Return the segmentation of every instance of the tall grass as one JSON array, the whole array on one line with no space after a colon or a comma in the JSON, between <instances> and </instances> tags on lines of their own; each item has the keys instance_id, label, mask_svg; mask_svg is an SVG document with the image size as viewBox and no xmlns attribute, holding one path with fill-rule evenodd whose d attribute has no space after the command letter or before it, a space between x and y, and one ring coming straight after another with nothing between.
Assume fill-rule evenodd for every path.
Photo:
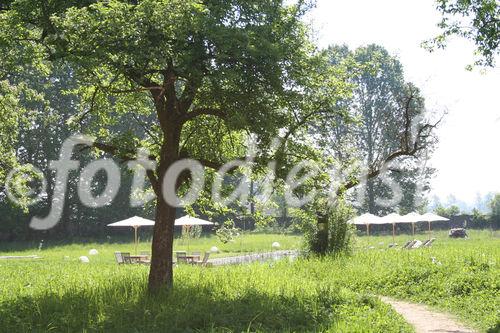
<instances>
[{"instance_id":1,"label":"tall grass","mask_svg":"<svg viewBox=\"0 0 500 333\"><path fill-rule=\"evenodd\" d=\"M206 269L184 266L175 269L175 289L170 292L163 291L151 297L145 290L148 268L144 266L118 266L114 262L112 251L133 248L133 244L79 244L48 248L39 252L43 259L31 261L0 261L0 332L296 332L411 332L412 328L398 315L372 295L380 294L421 302L452 312L483 331L494 330L499 321L500 298L499 239L484 233L473 233L470 240L449 240L442 234L437 234L438 240L432 248L412 250L389 249L386 244L392 241L390 237L362 237L358 239L356 252L350 257L324 258L313 258L229 267L217 267ZM254 249L269 251L271 239L282 243L283 248L295 247L301 239L275 235L252 235L242 244L217 245L215 239L205 238L191 243L192 249L203 250L203 246L218 246L230 255ZM90 258L90 264L80 264L76 258L95 246L101 253ZM15 254L33 254L33 250L25 250ZM141 249L147 248L147 244L141 244Z\"/></svg>"},{"instance_id":2,"label":"tall grass","mask_svg":"<svg viewBox=\"0 0 500 333\"><path fill-rule=\"evenodd\" d=\"M346 288L338 288L334 281L321 281L304 277L294 271L303 264L284 262L206 269L184 266L175 270L176 287L172 292L165 292L149 297L145 289L147 268L139 266L114 266L102 263L83 265L75 262L61 263L10 263L0 293L0 332L79 332L83 331L126 332L242 332L250 331L267 332L275 331L284 332L337 331L347 331L411 332L411 328L398 316L374 297L360 296ZM2 267L3 275L6 270Z\"/></svg>"}]
</instances>

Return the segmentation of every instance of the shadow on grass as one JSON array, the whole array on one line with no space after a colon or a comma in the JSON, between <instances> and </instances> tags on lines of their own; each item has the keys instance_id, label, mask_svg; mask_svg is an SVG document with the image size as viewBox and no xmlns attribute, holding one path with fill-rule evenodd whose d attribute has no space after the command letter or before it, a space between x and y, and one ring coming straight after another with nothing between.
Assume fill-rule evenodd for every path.
<instances>
[{"instance_id":1,"label":"shadow on grass","mask_svg":"<svg viewBox=\"0 0 500 333\"><path fill-rule=\"evenodd\" d=\"M217 288L185 286L179 281L172 292L163 291L153 296L149 296L142 287L143 281L140 288L136 285L129 283L119 283L110 288L98 288L81 291L68 291L62 295L51 293L35 296L23 296L9 302L0 302L0 332L44 332L48 331L61 332L231 332L299 332L324 331L334 319L331 310L333 305L342 301L338 297L318 296L267 294L248 289L240 292L236 290L225 291L223 286Z\"/></svg>"}]
</instances>

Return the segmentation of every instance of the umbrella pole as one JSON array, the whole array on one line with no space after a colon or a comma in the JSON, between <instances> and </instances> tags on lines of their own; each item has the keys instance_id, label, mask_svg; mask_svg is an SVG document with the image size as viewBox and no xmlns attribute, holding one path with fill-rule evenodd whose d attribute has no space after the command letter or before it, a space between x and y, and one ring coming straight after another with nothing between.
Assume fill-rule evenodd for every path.
<instances>
[{"instance_id":1,"label":"umbrella pole","mask_svg":"<svg viewBox=\"0 0 500 333\"><path fill-rule=\"evenodd\" d=\"M432 222L428 221L429 231L429 239L431 239L431 223Z\"/></svg>"},{"instance_id":2,"label":"umbrella pole","mask_svg":"<svg viewBox=\"0 0 500 333\"><path fill-rule=\"evenodd\" d=\"M415 224L416 223L412 222L412 234L413 238L415 234Z\"/></svg>"},{"instance_id":3,"label":"umbrella pole","mask_svg":"<svg viewBox=\"0 0 500 333\"><path fill-rule=\"evenodd\" d=\"M393 238L393 245L395 242L395 224L394 223L392 224L393 228L393 236L392 234Z\"/></svg>"},{"instance_id":4,"label":"umbrella pole","mask_svg":"<svg viewBox=\"0 0 500 333\"><path fill-rule=\"evenodd\" d=\"M136 226L134 226L135 240L135 255L137 255L137 251L138 239L137 231L138 227Z\"/></svg>"},{"instance_id":5,"label":"umbrella pole","mask_svg":"<svg viewBox=\"0 0 500 333\"><path fill-rule=\"evenodd\" d=\"M369 231L369 224L367 224L367 236L369 237L370 236Z\"/></svg>"}]
</instances>

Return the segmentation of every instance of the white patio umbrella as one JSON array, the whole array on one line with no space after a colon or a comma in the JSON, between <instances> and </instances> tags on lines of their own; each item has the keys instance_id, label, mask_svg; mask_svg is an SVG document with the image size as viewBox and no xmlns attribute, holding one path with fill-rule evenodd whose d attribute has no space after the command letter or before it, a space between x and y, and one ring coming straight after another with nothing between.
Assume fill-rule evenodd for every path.
<instances>
[{"instance_id":1,"label":"white patio umbrella","mask_svg":"<svg viewBox=\"0 0 500 333\"><path fill-rule=\"evenodd\" d=\"M449 221L449 219L438 215L433 213L427 213L421 216L422 220L423 221L428 222L429 238L431 237L431 222L444 221Z\"/></svg>"},{"instance_id":2,"label":"white patio umbrella","mask_svg":"<svg viewBox=\"0 0 500 333\"><path fill-rule=\"evenodd\" d=\"M401 222L402 218L402 216L396 213L391 213L381 218L381 221L388 224L392 224L392 230L393 240L393 244L395 241L395 229L396 223L397 223Z\"/></svg>"},{"instance_id":3,"label":"white patio umbrella","mask_svg":"<svg viewBox=\"0 0 500 333\"><path fill-rule=\"evenodd\" d=\"M175 220L175 226L184 226L203 225L214 225L214 223L212 222L197 218L189 216L190 215L186 215L182 217Z\"/></svg>"},{"instance_id":4,"label":"white patio umbrella","mask_svg":"<svg viewBox=\"0 0 500 333\"><path fill-rule=\"evenodd\" d=\"M191 226L200 225L198 226L207 225L214 225L214 223L212 222L197 218L189 216L190 215L186 215L182 217L175 220L175 226L181 226L186 229L188 237L188 242L187 247L188 245L188 252L189 250L189 238L190 240L189 231L191 227Z\"/></svg>"},{"instance_id":5,"label":"white patio umbrella","mask_svg":"<svg viewBox=\"0 0 500 333\"><path fill-rule=\"evenodd\" d=\"M422 221L422 215L419 214L415 212L413 212L402 216L400 220L400 223L411 223L412 225L412 234L414 237L415 223Z\"/></svg>"},{"instance_id":6,"label":"white patio umbrella","mask_svg":"<svg viewBox=\"0 0 500 333\"><path fill-rule=\"evenodd\" d=\"M349 224L362 225L366 225L367 229L367 234L369 237L369 226L372 224L383 224L383 222L380 217L374 215L369 213L366 213L358 217L352 219L348 221Z\"/></svg>"},{"instance_id":7,"label":"white patio umbrella","mask_svg":"<svg viewBox=\"0 0 500 333\"><path fill-rule=\"evenodd\" d=\"M135 216L130 218L120 221L109 224L106 226L115 227L130 227L134 228L135 240L135 252L137 255L137 250L138 240L137 231L139 227L146 226L154 226L155 222L154 221L142 218L142 217Z\"/></svg>"}]
</instances>

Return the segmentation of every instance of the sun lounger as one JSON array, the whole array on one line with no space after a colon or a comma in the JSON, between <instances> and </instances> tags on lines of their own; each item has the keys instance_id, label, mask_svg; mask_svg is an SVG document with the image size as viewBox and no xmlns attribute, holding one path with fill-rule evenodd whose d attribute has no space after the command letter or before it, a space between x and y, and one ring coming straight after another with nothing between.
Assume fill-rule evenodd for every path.
<instances>
[{"instance_id":1,"label":"sun lounger","mask_svg":"<svg viewBox=\"0 0 500 333\"><path fill-rule=\"evenodd\" d=\"M431 247L434 242L437 239L433 238L429 240L424 243L423 247Z\"/></svg>"},{"instance_id":2,"label":"sun lounger","mask_svg":"<svg viewBox=\"0 0 500 333\"><path fill-rule=\"evenodd\" d=\"M124 264L123 258L121 252L116 252L115 253L114 252L115 258L118 264Z\"/></svg>"},{"instance_id":3,"label":"sun lounger","mask_svg":"<svg viewBox=\"0 0 500 333\"><path fill-rule=\"evenodd\" d=\"M140 255L145 256L147 256L147 258L145 259L149 260L151 255L150 256L150 252L148 251L142 251L141 250Z\"/></svg>"},{"instance_id":4,"label":"sun lounger","mask_svg":"<svg viewBox=\"0 0 500 333\"><path fill-rule=\"evenodd\" d=\"M194 264L202 266L207 266L209 265L208 261L210 254L210 252L205 252L203 259L204 260L199 261L195 261Z\"/></svg>"},{"instance_id":5,"label":"sun lounger","mask_svg":"<svg viewBox=\"0 0 500 333\"><path fill-rule=\"evenodd\" d=\"M177 262L177 264L187 264L188 262L187 257L187 253L185 252L176 252Z\"/></svg>"},{"instance_id":6,"label":"sun lounger","mask_svg":"<svg viewBox=\"0 0 500 333\"><path fill-rule=\"evenodd\" d=\"M406 243L405 244L402 248L405 249L410 249L416 241L417 240L411 240Z\"/></svg>"},{"instance_id":7,"label":"sun lounger","mask_svg":"<svg viewBox=\"0 0 500 333\"><path fill-rule=\"evenodd\" d=\"M192 252L193 260L195 261L199 261L201 258L201 252ZM197 257L197 259L193 259L196 257Z\"/></svg>"},{"instance_id":8,"label":"sun lounger","mask_svg":"<svg viewBox=\"0 0 500 333\"><path fill-rule=\"evenodd\" d=\"M422 247L423 243L422 241L416 240L411 247L411 249L416 249Z\"/></svg>"},{"instance_id":9,"label":"sun lounger","mask_svg":"<svg viewBox=\"0 0 500 333\"><path fill-rule=\"evenodd\" d=\"M113 254L115 254L115 258L118 264L131 264L132 262L130 257L130 253L122 252L118 252L118 251Z\"/></svg>"}]
</instances>

